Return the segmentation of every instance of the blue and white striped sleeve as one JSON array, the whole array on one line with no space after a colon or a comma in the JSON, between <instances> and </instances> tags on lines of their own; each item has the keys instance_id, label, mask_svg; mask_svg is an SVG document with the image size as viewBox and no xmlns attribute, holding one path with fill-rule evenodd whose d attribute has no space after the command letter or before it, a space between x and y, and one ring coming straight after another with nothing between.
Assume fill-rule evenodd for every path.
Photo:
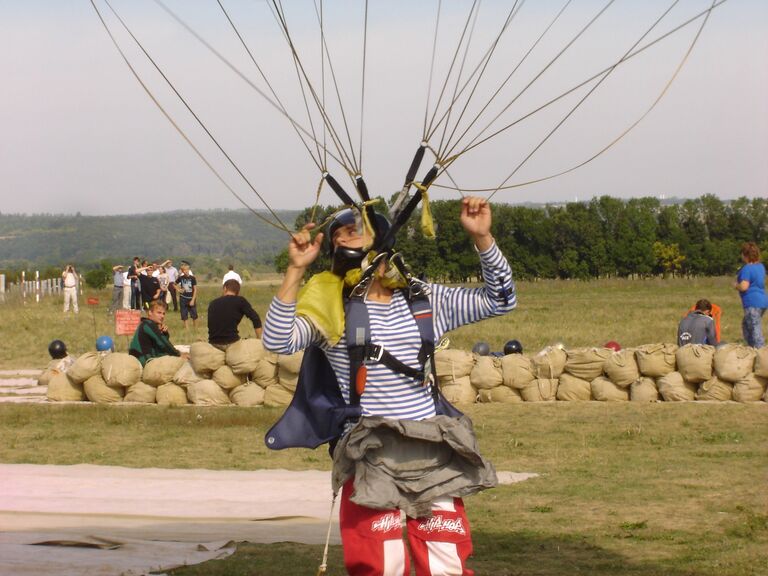
<instances>
[{"instance_id":1,"label":"blue and white striped sleeve","mask_svg":"<svg viewBox=\"0 0 768 576\"><path fill-rule=\"evenodd\" d=\"M292 354L307 347L318 340L318 334L311 322L305 318L296 316L296 303L287 304L274 297L268 309L265 319L262 337L264 347L269 351L284 354Z\"/></svg>"},{"instance_id":2,"label":"blue and white striped sleeve","mask_svg":"<svg viewBox=\"0 0 768 576\"><path fill-rule=\"evenodd\" d=\"M485 284L482 288L452 288L440 285L433 285L433 308L435 316L436 335L438 339L444 333L464 325L476 322L486 318L503 315L516 307L517 301L511 268L495 242L489 249L479 253L482 273Z\"/></svg>"}]
</instances>

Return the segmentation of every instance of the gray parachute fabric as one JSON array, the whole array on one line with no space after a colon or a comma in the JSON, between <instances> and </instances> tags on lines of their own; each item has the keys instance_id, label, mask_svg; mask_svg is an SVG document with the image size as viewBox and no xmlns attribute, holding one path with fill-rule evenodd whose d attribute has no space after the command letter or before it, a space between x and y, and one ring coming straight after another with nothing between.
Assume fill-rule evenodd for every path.
<instances>
[{"instance_id":1,"label":"gray parachute fabric","mask_svg":"<svg viewBox=\"0 0 768 576\"><path fill-rule=\"evenodd\" d=\"M334 451L333 484L334 491L338 491L348 479L354 476L354 492L351 498L357 504L376 509L400 508L410 517L419 518L431 515L431 503L443 497L462 497L498 485L496 473L491 463L481 457L470 419L465 416L458 418L437 416L424 420L394 420L377 417L363 417L339 442Z\"/></svg>"}]
</instances>

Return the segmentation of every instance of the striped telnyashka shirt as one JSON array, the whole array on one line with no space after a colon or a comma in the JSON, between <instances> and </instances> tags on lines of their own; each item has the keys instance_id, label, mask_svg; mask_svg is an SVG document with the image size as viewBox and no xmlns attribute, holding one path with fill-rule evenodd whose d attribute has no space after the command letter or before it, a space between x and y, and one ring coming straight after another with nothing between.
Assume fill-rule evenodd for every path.
<instances>
[{"instance_id":1,"label":"striped telnyashka shirt","mask_svg":"<svg viewBox=\"0 0 768 576\"><path fill-rule=\"evenodd\" d=\"M516 297L510 266L495 243L491 248L479 254L485 286L480 288L454 288L433 284L431 298L436 343L447 331L490 317L504 314L516 307ZM335 346L330 346L307 318L295 316L296 305L284 303L275 297L267 311L263 334L263 342L266 349L283 354L292 354L314 343L324 350L335 373L344 399L349 402L349 381L350 361L344 336ZM435 415L435 406L429 389L413 379L392 371L380 363L369 363L365 390L361 398L362 414L397 419L424 419ZM382 346L403 363L416 369L422 369L418 361L421 339L415 320L402 291L395 291L389 303L366 301L370 322L372 343Z\"/></svg>"}]
</instances>

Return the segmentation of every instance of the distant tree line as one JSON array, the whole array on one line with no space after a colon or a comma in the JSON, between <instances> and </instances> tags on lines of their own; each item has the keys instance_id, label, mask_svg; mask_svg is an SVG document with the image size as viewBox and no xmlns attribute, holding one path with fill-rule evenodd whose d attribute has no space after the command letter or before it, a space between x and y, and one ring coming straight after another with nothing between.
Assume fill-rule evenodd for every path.
<instances>
[{"instance_id":1,"label":"distant tree line","mask_svg":"<svg viewBox=\"0 0 768 576\"><path fill-rule=\"evenodd\" d=\"M723 201L712 194L675 204L664 204L658 199L650 197L626 200L603 196L590 201L535 207L493 204L493 234L519 279L551 278L584 279L607 277L638 277L675 275L704 276L733 274L741 264L739 253L741 242L756 241L764 251L768 249L768 200L761 198ZM416 214L398 235L397 246L413 270L438 281L463 282L478 276L478 259L459 221L460 200L431 202L437 238L429 241L423 237ZM320 222L337 208L320 206L315 212L315 221ZM276 267L281 272L287 264L287 254L284 250L276 259ZM325 253L309 273L327 268L329 264ZM312 211L308 209L297 216L296 225L300 226L307 222Z\"/></svg>"}]
</instances>

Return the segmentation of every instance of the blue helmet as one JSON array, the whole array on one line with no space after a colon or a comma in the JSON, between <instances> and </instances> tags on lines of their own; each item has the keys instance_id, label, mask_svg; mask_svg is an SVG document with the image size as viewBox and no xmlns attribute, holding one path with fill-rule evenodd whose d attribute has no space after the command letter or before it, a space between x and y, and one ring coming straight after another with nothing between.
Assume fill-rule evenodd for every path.
<instances>
[{"instance_id":1,"label":"blue helmet","mask_svg":"<svg viewBox=\"0 0 768 576\"><path fill-rule=\"evenodd\" d=\"M106 335L102 335L97 338L96 343L96 351L114 351L114 345L113 341L111 337Z\"/></svg>"}]
</instances>

